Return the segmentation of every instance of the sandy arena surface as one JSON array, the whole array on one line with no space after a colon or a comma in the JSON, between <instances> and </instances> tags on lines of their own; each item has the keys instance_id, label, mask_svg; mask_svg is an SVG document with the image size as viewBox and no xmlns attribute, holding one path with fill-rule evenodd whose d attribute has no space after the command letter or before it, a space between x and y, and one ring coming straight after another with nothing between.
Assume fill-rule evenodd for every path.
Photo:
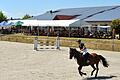
<instances>
[{"instance_id":1,"label":"sandy arena surface","mask_svg":"<svg viewBox=\"0 0 120 80\"><path fill-rule=\"evenodd\" d=\"M70 60L69 57L69 48L63 47L62 46L61 50L44 50L34 51L33 48L33 44L29 44L21 43L10 42L0 41L0 80L120 80L120 52L116 52L99 50L88 50L91 52L96 52L99 54L103 55L108 61L110 65L109 68L104 68L100 62L99 68L98 79L95 79L94 76L90 77L90 71L91 73L92 69L89 65L89 67L84 67L82 70L82 71L87 73L87 76L82 76L84 77L79 76L78 69L77 71L78 66L75 60L74 59Z\"/></svg>"}]
</instances>

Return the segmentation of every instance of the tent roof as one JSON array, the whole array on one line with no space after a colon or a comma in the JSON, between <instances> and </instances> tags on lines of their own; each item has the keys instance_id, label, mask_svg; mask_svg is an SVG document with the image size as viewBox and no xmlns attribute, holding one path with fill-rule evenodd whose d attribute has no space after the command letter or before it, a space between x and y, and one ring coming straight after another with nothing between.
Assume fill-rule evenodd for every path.
<instances>
[{"instance_id":1,"label":"tent roof","mask_svg":"<svg viewBox=\"0 0 120 80\"><path fill-rule=\"evenodd\" d=\"M0 26L3 27L9 27L13 25L13 23L12 22L8 22L4 21L0 23Z\"/></svg>"},{"instance_id":2,"label":"tent roof","mask_svg":"<svg viewBox=\"0 0 120 80\"><path fill-rule=\"evenodd\" d=\"M86 23L88 22L85 22L77 19L75 20L10 20L10 22L14 22L14 23L18 21L19 21L23 22L22 26L62 26L67 27L71 26L76 27L80 27L82 23L83 25L83 22Z\"/></svg>"}]
</instances>

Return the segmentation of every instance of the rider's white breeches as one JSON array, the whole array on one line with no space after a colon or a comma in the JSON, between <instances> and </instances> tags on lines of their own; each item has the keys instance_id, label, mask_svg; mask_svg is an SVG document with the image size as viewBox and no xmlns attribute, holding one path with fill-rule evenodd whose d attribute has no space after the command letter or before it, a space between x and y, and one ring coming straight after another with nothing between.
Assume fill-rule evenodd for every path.
<instances>
[{"instance_id":1,"label":"rider's white breeches","mask_svg":"<svg viewBox=\"0 0 120 80\"><path fill-rule=\"evenodd\" d=\"M87 48L86 50L85 48L83 51L83 56L88 52Z\"/></svg>"}]
</instances>

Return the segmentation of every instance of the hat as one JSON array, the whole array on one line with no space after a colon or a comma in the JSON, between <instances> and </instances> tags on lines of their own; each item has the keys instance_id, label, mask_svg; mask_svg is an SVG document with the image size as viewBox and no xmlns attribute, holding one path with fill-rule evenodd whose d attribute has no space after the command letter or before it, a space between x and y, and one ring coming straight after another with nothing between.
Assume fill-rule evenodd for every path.
<instances>
[{"instance_id":1,"label":"hat","mask_svg":"<svg viewBox=\"0 0 120 80\"><path fill-rule=\"evenodd\" d=\"M81 42L80 38L79 40L75 41L77 42Z\"/></svg>"}]
</instances>

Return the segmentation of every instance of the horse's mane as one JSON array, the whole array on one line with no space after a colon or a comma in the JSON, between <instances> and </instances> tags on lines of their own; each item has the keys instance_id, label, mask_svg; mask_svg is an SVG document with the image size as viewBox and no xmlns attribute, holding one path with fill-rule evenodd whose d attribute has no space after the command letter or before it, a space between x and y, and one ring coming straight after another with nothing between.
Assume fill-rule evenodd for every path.
<instances>
[{"instance_id":1,"label":"horse's mane","mask_svg":"<svg viewBox=\"0 0 120 80\"><path fill-rule=\"evenodd\" d=\"M79 57L83 54L81 52L75 49L73 50L75 50L75 54L74 59L79 58L81 58Z\"/></svg>"},{"instance_id":2,"label":"horse's mane","mask_svg":"<svg viewBox=\"0 0 120 80\"><path fill-rule=\"evenodd\" d=\"M82 54L81 52L75 49L77 53Z\"/></svg>"}]
</instances>

